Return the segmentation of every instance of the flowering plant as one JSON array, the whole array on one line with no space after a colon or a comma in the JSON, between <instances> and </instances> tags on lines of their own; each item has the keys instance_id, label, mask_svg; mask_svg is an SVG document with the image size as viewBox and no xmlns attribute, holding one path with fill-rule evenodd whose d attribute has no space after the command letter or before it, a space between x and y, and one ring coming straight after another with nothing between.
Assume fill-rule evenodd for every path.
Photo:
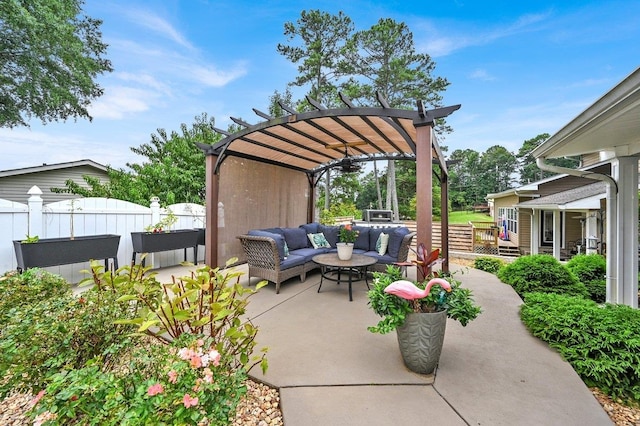
<instances>
[{"instance_id":1,"label":"flowering plant","mask_svg":"<svg viewBox=\"0 0 640 426\"><path fill-rule=\"evenodd\" d=\"M359 235L359 230L354 230L351 224L346 224L340 228L339 233L339 238L340 242L347 243L354 243Z\"/></svg>"},{"instance_id":2,"label":"flowering plant","mask_svg":"<svg viewBox=\"0 0 640 426\"><path fill-rule=\"evenodd\" d=\"M450 275L437 278L428 277L423 281L416 284L402 279L402 271L397 267L390 264L385 272L374 272L374 280L372 288L368 293L369 304L375 313L383 317L376 326L368 327L369 331L376 333L385 334L404 324L406 315L413 312L418 313L437 312L446 310L448 317L458 321L464 326L477 317L481 312L481 308L474 303L471 290L460 286L461 282L456 280Z\"/></svg>"},{"instance_id":3,"label":"flowering plant","mask_svg":"<svg viewBox=\"0 0 640 426\"><path fill-rule=\"evenodd\" d=\"M89 363L86 367L56 374L45 391L39 392L33 402L34 424L64 424L74 422L100 424L225 424L235 410L240 399L246 392L244 370L229 370L226 366L225 355L219 353L212 339L201 335L184 334L170 345L153 343L132 352L128 363L121 365L121 371L104 371L99 362Z\"/></svg>"}]
</instances>

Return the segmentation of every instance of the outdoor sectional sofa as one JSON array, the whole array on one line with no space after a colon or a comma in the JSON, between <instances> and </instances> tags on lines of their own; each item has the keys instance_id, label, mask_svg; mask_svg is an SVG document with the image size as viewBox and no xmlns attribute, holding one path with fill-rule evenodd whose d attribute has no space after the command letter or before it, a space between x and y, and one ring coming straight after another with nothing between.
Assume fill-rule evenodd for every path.
<instances>
[{"instance_id":1,"label":"outdoor sectional sofa","mask_svg":"<svg viewBox=\"0 0 640 426\"><path fill-rule=\"evenodd\" d=\"M249 278L257 277L276 283L276 293L279 293L281 283L286 280L295 276L300 276L300 281L305 281L307 272L320 267L312 259L314 255L337 251L336 246L338 239L339 226L326 226L315 222L302 225L297 228L272 228L256 230L251 230L245 235L238 236L247 259ZM362 254L374 257L378 262L368 269L374 271L384 271L389 264L407 261L410 246L415 234L405 227L374 228L353 226L360 233L354 244L354 254ZM314 248L307 235L322 233L331 247L325 248ZM382 231L389 236L387 251L381 256L376 250L376 244Z\"/></svg>"}]
</instances>

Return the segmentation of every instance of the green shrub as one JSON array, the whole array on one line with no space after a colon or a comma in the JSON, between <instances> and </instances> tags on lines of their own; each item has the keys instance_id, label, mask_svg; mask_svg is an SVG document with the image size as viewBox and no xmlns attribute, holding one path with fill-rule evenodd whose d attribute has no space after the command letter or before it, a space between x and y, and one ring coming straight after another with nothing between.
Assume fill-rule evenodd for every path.
<instances>
[{"instance_id":1,"label":"green shrub","mask_svg":"<svg viewBox=\"0 0 640 426\"><path fill-rule=\"evenodd\" d=\"M474 260L474 268L487 272L495 274L504 266L504 262L501 259L484 256L485 257L479 257Z\"/></svg>"},{"instance_id":2,"label":"green shrub","mask_svg":"<svg viewBox=\"0 0 640 426\"><path fill-rule=\"evenodd\" d=\"M0 278L0 331L9 319L19 310L23 307L45 300L71 294L71 290L68 282L59 276L37 268L26 269L21 275L14 271L6 274Z\"/></svg>"},{"instance_id":3,"label":"green shrub","mask_svg":"<svg viewBox=\"0 0 640 426\"><path fill-rule=\"evenodd\" d=\"M0 337L0 377L8 377L0 386L0 395L4 395L13 388L35 391L42 389L50 376L62 369L81 368L89 359L107 352L109 348L122 342L131 328L125 325L114 325L114 321L127 315L127 309L125 305L115 302L115 294L97 291L92 289L77 297L69 294L44 300L40 302L14 310Z\"/></svg>"},{"instance_id":4,"label":"green shrub","mask_svg":"<svg viewBox=\"0 0 640 426\"><path fill-rule=\"evenodd\" d=\"M588 293L585 286L563 265L551 255L540 254L520 257L515 261L507 265L499 270L497 275L500 280L511 285L522 299L526 293L533 292L554 293L577 296L588 297Z\"/></svg>"},{"instance_id":5,"label":"green shrub","mask_svg":"<svg viewBox=\"0 0 640 426\"><path fill-rule=\"evenodd\" d=\"M606 304L601 306L590 300L553 294L532 293L527 295L521 309L521 318L533 335L548 343L560 353L573 367L588 386L596 386L612 396L640 401L640 311L627 306Z\"/></svg>"},{"instance_id":6,"label":"green shrub","mask_svg":"<svg viewBox=\"0 0 640 426\"><path fill-rule=\"evenodd\" d=\"M599 303L605 302L606 296L606 260L602 255L596 254L592 254L586 255L582 254L573 257L566 265L569 270L585 285L589 293L591 299Z\"/></svg>"}]
</instances>

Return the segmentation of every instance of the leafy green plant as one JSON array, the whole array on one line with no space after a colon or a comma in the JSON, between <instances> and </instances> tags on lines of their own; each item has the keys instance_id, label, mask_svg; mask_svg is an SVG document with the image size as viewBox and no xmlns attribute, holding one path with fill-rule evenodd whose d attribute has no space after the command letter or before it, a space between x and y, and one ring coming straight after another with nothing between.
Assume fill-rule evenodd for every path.
<instances>
[{"instance_id":1,"label":"leafy green plant","mask_svg":"<svg viewBox=\"0 0 640 426\"><path fill-rule=\"evenodd\" d=\"M265 372L267 368L266 347L259 351L262 355L253 355L256 343L255 338L258 330L247 320L243 320L249 297L266 285L266 281L258 283L255 290L243 287L240 283L241 273L228 268L211 268L207 266L199 268L189 277L174 278L172 284L161 284L154 279L147 278L148 269L136 269L126 266L113 273L105 270L97 261L92 266L92 279L97 287L114 288L120 294L118 301L132 310L133 315L120 319L115 323L136 326L138 334L149 335L166 344L186 333L194 335L205 334L215 339L218 352L230 355L226 359L233 363L229 368L250 368L258 363ZM227 261L227 267L238 260L234 258Z\"/></svg>"},{"instance_id":2,"label":"leafy green plant","mask_svg":"<svg viewBox=\"0 0 640 426\"><path fill-rule=\"evenodd\" d=\"M556 259L553 256L544 254L521 256L515 261L500 269L497 274L498 278L505 283L510 284L522 299L527 292L535 292L554 293L577 296L588 297L588 293L586 287L582 283L578 281L577 277Z\"/></svg>"},{"instance_id":3,"label":"leafy green plant","mask_svg":"<svg viewBox=\"0 0 640 426\"><path fill-rule=\"evenodd\" d=\"M169 209L167 209L168 211L167 215L161 220L155 224L150 225L145 227L145 231L153 233L170 232L168 228L174 225L178 220L177 216Z\"/></svg>"},{"instance_id":4,"label":"leafy green plant","mask_svg":"<svg viewBox=\"0 0 640 426\"><path fill-rule=\"evenodd\" d=\"M500 259L486 256L478 257L474 260L474 268L477 269L494 274L495 274L504 266L504 262Z\"/></svg>"},{"instance_id":5,"label":"leafy green plant","mask_svg":"<svg viewBox=\"0 0 640 426\"><path fill-rule=\"evenodd\" d=\"M20 242L23 244L28 244L35 243L39 241L39 236L36 235L32 236L31 236L27 234L25 239Z\"/></svg>"},{"instance_id":6,"label":"leafy green plant","mask_svg":"<svg viewBox=\"0 0 640 426\"><path fill-rule=\"evenodd\" d=\"M0 278L0 329L1 331L8 320L24 307L47 300L58 297L71 295L71 289L69 284L66 280L59 276L38 268L26 269L21 275L15 271L8 272Z\"/></svg>"},{"instance_id":7,"label":"leafy green plant","mask_svg":"<svg viewBox=\"0 0 640 426\"><path fill-rule=\"evenodd\" d=\"M449 283L450 291L446 290L438 284L424 297L413 300L408 300L393 294L386 293L385 289L394 282L402 281L402 271L397 267L390 264L385 272L374 272L373 288L368 292L369 306L382 318L376 326L368 327L369 332L385 334L404 324L407 313L416 312L436 312L446 310L448 317L460 322L464 327L481 313L481 308L475 304L471 290L461 287L461 282L456 280L451 275L440 277ZM428 285L428 279L416 286L422 290Z\"/></svg>"},{"instance_id":8,"label":"leafy green plant","mask_svg":"<svg viewBox=\"0 0 640 426\"><path fill-rule=\"evenodd\" d=\"M126 306L115 302L115 295L90 289L78 297L70 294L54 297L16 309L2 330L0 341L0 376L7 379L0 384L0 395L5 395L10 390L15 389L38 390L43 388L49 377L61 370L79 368L92 358L107 353L114 355L109 348L122 342L126 338L129 325L114 325L115 320L125 317L129 312Z\"/></svg>"},{"instance_id":9,"label":"leafy green plant","mask_svg":"<svg viewBox=\"0 0 640 426\"><path fill-rule=\"evenodd\" d=\"M229 363L222 360L223 356L215 350L215 342L209 337L184 334L169 345L158 344L141 347L133 352L129 362L114 370L105 370L98 359L91 361L84 368L62 372L54 376L46 391L40 394L34 412L36 419L44 420L54 417L56 424L196 424L227 425L240 399L247 392L244 383L247 374L242 370L228 371L224 366Z\"/></svg>"},{"instance_id":10,"label":"leafy green plant","mask_svg":"<svg viewBox=\"0 0 640 426\"><path fill-rule=\"evenodd\" d=\"M581 254L570 259L566 266L586 287L589 293L589 297L596 302L603 303L606 299L606 261L604 256L597 254L591 254L587 255Z\"/></svg>"},{"instance_id":11,"label":"leafy green plant","mask_svg":"<svg viewBox=\"0 0 640 426\"><path fill-rule=\"evenodd\" d=\"M640 311L623 305L598 305L592 300L555 294L531 293L526 295L521 310L521 318L533 335L548 343L560 353L573 367L588 386L596 386L613 397L640 401Z\"/></svg>"}]
</instances>

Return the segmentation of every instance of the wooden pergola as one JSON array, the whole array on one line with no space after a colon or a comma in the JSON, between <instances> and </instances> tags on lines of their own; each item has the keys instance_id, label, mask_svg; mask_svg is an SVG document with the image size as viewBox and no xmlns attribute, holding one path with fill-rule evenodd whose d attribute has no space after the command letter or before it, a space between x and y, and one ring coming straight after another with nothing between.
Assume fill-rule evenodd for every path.
<instances>
[{"instance_id":1,"label":"wooden pergola","mask_svg":"<svg viewBox=\"0 0 640 426\"><path fill-rule=\"evenodd\" d=\"M444 258L443 269L448 271L448 173L447 166L433 131L435 120L446 117L458 109L461 105L426 110L422 101L417 101L417 109L411 110L391 108L382 96L377 96L380 107L357 107L345 96L340 94L344 108L328 109L312 99L306 98L315 109L308 112L298 112L284 104L280 105L289 114L281 117L272 117L258 110L252 109L263 121L253 125L236 118L230 118L243 129L234 133L229 133L219 129L213 129L225 137L214 145L198 144L206 156L206 224L218 224L219 175L221 165L228 157L238 157L302 172L307 176L310 195L307 200L307 222L313 221L315 199L313 195L316 185L327 170L333 168L352 169L359 163L377 160L416 160L417 191L416 196L417 241L424 243L427 248L432 248L432 180L434 173L433 164L438 165L436 176L441 185L442 213L441 227L442 243L441 252ZM216 226L207 226L205 236L206 251L205 264L212 266L218 266L218 230Z\"/></svg>"}]
</instances>

